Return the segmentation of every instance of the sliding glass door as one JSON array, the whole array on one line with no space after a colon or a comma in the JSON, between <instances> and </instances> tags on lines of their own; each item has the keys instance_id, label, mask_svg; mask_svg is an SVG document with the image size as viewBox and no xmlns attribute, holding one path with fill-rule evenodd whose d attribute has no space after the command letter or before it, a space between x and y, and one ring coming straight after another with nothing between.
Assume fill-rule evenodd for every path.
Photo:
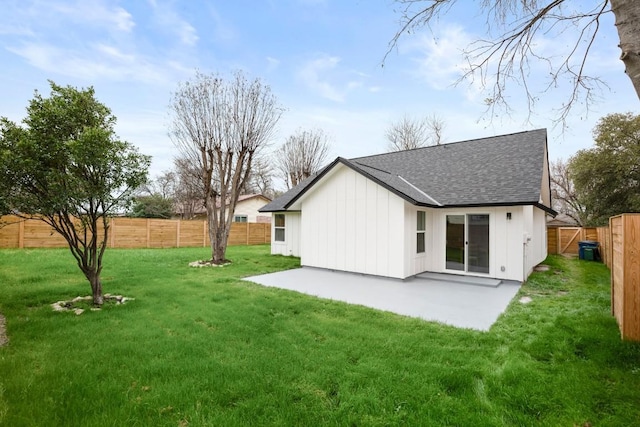
<instances>
[{"instance_id":1,"label":"sliding glass door","mask_svg":"<svg viewBox=\"0 0 640 427\"><path fill-rule=\"evenodd\" d=\"M449 270L454 270L465 271L465 215L447 215L446 220L446 268Z\"/></svg>"},{"instance_id":2,"label":"sliding glass door","mask_svg":"<svg viewBox=\"0 0 640 427\"><path fill-rule=\"evenodd\" d=\"M467 215L446 215L446 269L467 272L489 274L489 214L469 214Z\"/></svg>"}]
</instances>

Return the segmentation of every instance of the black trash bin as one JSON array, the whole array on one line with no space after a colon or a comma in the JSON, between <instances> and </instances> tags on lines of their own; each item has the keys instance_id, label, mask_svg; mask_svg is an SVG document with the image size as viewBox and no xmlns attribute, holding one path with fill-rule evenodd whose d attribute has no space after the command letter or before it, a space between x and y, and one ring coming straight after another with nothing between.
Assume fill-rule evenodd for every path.
<instances>
[{"instance_id":1,"label":"black trash bin","mask_svg":"<svg viewBox=\"0 0 640 427\"><path fill-rule=\"evenodd\" d=\"M599 242L595 241L578 241L579 251L579 259L585 260L596 261L600 261L599 246Z\"/></svg>"}]
</instances>

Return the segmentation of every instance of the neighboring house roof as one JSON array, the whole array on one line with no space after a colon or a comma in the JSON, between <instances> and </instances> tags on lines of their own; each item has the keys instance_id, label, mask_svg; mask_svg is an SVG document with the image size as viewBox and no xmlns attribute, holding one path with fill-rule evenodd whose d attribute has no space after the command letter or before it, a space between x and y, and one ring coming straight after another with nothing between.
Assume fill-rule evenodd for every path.
<instances>
[{"instance_id":1,"label":"neighboring house roof","mask_svg":"<svg viewBox=\"0 0 640 427\"><path fill-rule=\"evenodd\" d=\"M558 227L578 227L579 225L576 220L565 214L559 213L555 218L547 220L547 226Z\"/></svg>"},{"instance_id":2,"label":"neighboring house roof","mask_svg":"<svg viewBox=\"0 0 640 427\"><path fill-rule=\"evenodd\" d=\"M546 162L546 129L530 131L445 144L358 158L349 160L339 157L317 174L309 178L262 208L261 212L285 211L300 197L325 175L338 164L342 164L358 172L411 203L419 206L438 207L465 207L534 204L551 213L556 213L541 203L541 190L543 183L543 173Z\"/></svg>"}]
</instances>

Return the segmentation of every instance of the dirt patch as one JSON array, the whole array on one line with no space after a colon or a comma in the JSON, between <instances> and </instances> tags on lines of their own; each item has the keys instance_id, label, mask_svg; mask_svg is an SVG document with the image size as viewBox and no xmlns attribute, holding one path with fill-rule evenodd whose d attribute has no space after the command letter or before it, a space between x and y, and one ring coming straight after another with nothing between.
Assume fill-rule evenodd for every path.
<instances>
[{"instance_id":1,"label":"dirt patch","mask_svg":"<svg viewBox=\"0 0 640 427\"><path fill-rule=\"evenodd\" d=\"M6 333L6 321L5 317L1 314L0 315L0 348L8 343L8 337Z\"/></svg>"}]
</instances>

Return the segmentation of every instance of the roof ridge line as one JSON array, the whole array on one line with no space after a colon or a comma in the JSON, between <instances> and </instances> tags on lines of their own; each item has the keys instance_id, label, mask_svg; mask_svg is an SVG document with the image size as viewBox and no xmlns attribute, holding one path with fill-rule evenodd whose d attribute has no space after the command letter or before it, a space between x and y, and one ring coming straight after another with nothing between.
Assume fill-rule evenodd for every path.
<instances>
[{"instance_id":1,"label":"roof ridge line","mask_svg":"<svg viewBox=\"0 0 640 427\"><path fill-rule=\"evenodd\" d=\"M432 197L422 190L417 187L413 184L401 176L397 175L400 179L417 191L431 200L437 205L439 206L443 206L442 204Z\"/></svg>"},{"instance_id":2,"label":"roof ridge line","mask_svg":"<svg viewBox=\"0 0 640 427\"><path fill-rule=\"evenodd\" d=\"M387 174L391 175L391 172L378 168L368 165L360 163L360 162L353 161L351 162L357 164L360 166L370 168Z\"/></svg>"},{"instance_id":3,"label":"roof ridge line","mask_svg":"<svg viewBox=\"0 0 640 427\"><path fill-rule=\"evenodd\" d=\"M481 140L487 140L504 137L508 137L521 134L533 132L544 131L546 132L546 128L538 128L534 129L504 134L481 137L464 140L455 141L438 144L419 147L411 149L374 154L362 156L357 157L348 159L355 163L356 160L371 158L382 156L392 155L398 153L413 151L423 150L438 147L445 147L451 145L470 142L473 142Z\"/></svg>"}]
</instances>

